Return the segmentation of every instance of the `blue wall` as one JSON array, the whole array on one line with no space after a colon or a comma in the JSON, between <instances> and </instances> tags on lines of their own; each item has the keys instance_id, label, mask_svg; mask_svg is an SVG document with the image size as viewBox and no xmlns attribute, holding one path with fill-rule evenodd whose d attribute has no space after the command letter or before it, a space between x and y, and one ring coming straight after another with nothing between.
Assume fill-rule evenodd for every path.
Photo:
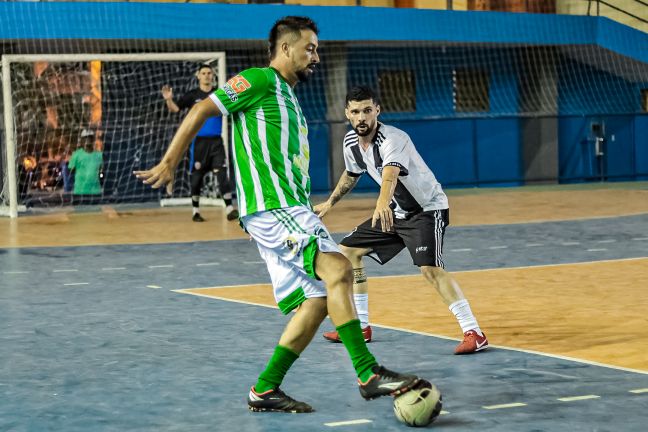
<instances>
[{"instance_id":1,"label":"blue wall","mask_svg":"<svg viewBox=\"0 0 648 432\"><path fill-rule=\"evenodd\" d=\"M398 50L368 46L356 46L349 50L348 85L365 84L378 88L378 71L412 69L416 78L416 112L382 113L381 120L408 132L422 155L443 184L451 186L487 186L524 184L524 174L519 113L520 107L519 76L525 72L516 62L516 53L510 48L489 49L464 47L446 48L410 48ZM559 180L565 182L595 180L602 174L613 180L631 180L647 174L648 130L644 133L645 117L633 115L619 116L615 113L640 113L640 88L648 85L629 81L609 73L564 57L558 57L559 153ZM458 67L469 67L488 71L490 78L490 110L485 113L454 113L452 96L452 70ZM593 120L604 121L608 139L601 173L596 159L590 129ZM361 180L357 190L376 190L375 185L369 180ZM594 117L590 114L606 113L603 117Z\"/></svg>"},{"instance_id":2,"label":"blue wall","mask_svg":"<svg viewBox=\"0 0 648 432\"><path fill-rule=\"evenodd\" d=\"M562 182L582 181L583 179L596 180L602 175L611 180L623 181L628 180L643 180L648 179L648 115L620 116L568 116L559 118L559 177ZM593 122L603 124L605 131L604 154L601 159L600 163L594 152L594 142L590 127Z\"/></svg>"},{"instance_id":3,"label":"blue wall","mask_svg":"<svg viewBox=\"0 0 648 432\"><path fill-rule=\"evenodd\" d=\"M634 125L635 147L635 171L637 174L637 180L648 180L648 113L647 115L637 116L636 115Z\"/></svg>"}]
</instances>

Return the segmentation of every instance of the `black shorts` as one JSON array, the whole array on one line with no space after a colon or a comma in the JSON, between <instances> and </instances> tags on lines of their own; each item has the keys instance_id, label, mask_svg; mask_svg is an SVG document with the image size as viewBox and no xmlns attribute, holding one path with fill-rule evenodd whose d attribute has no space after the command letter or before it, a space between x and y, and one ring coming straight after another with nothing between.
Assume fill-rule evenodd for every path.
<instances>
[{"instance_id":1,"label":"black shorts","mask_svg":"<svg viewBox=\"0 0 648 432\"><path fill-rule=\"evenodd\" d=\"M445 229L449 223L449 209L420 212L408 219L394 219L394 226L391 232L382 232L380 226L380 220L375 228L371 228L371 218L357 227L341 241L340 245L357 248L371 249L369 256L381 264L386 263L398 254L406 246L416 266L423 266L444 267L442 256L443 241Z\"/></svg>"},{"instance_id":2,"label":"black shorts","mask_svg":"<svg viewBox=\"0 0 648 432\"><path fill-rule=\"evenodd\" d=\"M191 163L190 168L191 172L199 172L206 173L212 170L225 168L225 151L222 138L218 136L216 137L197 137L192 145L190 152L190 157Z\"/></svg>"}]
</instances>

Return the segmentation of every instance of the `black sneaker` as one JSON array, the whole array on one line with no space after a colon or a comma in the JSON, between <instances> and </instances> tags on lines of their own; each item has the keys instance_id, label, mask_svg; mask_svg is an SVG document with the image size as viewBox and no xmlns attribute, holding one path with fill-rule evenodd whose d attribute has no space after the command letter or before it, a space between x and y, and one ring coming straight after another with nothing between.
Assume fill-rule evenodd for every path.
<instances>
[{"instance_id":1,"label":"black sneaker","mask_svg":"<svg viewBox=\"0 0 648 432\"><path fill-rule=\"evenodd\" d=\"M408 391L416 385L420 379L414 375L401 374L387 369L379 365L375 365L372 369L373 374L365 384L358 380L360 393L364 399L369 400L382 396L390 395L395 396Z\"/></svg>"},{"instance_id":2,"label":"black sneaker","mask_svg":"<svg viewBox=\"0 0 648 432\"><path fill-rule=\"evenodd\" d=\"M193 215L192 220L195 222L203 222L206 220L198 213L197 213Z\"/></svg>"},{"instance_id":3,"label":"black sneaker","mask_svg":"<svg viewBox=\"0 0 648 432\"><path fill-rule=\"evenodd\" d=\"M239 213L237 209L234 209L226 215L227 220L230 221L237 219L238 219L239 215Z\"/></svg>"},{"instance_id":4,"label":"black sneaker","mask_svg":"<svg viewBox=\"0 0 648 432\"><path fill-rule=\"evenodd\" d=\"M314 409L309 405L303 402L297 401L287 395L281 390L278 388L270 390L260 394L255 391L253 386L248 394L248 407L250 411L259 412L275 412L298 413L309 413L314 412Z\"/></svg>"}]
</instances>

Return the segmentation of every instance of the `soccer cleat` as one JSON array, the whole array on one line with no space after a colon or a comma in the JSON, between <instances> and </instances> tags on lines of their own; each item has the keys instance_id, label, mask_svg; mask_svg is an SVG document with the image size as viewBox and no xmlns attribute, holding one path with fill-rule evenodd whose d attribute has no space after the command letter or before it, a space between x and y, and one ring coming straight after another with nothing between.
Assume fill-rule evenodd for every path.
<instances>
[{"instance_id":1,"label":"soccer cleat","mask_svg":"<svg viewBox=\"0 0 648 432\"><path fill-rule=\"evenodd\" d=\"M275 412L298 413L309 413L314 412L314 409L309 405L303 402L297 401L287 395L281 390L278 388L269 390L263 393L257 393L252 386L248 396L248 407L250 411L259 412Z\"/></svg>"},{"instance_id":2,"label":"soccer cleat","mask_svg":"<svg viewBox=\"0 0 648 432\"><path fill-rule=\"evenodd\" d=\"M456 347L454 353L459 355L462 354L468 354L484 350L488 348L488 341L485 334L481 332L481 335L474 330L470 330L465 332L463 341Z\"/></svg>"},{"instance_id":3,"label":"soccer cleat","mask_svg":"<svg viewBox=\"0 0 648 432\"><path fill-rule=\"evenodd\" d=\"M193 215L192 220L195 222L203 222L206 220L198 213L197 213Z\"/></svg>"},{"instance_id":4,"label":"soccer cleat","mask_svg":"<svg viewBox=\"0 0 648 432\"><path fill-rule=\"evenodd\" d=\"M239 218L239 214L238 210L234 209L233 210L228 213L227 213L226 217L228 221L231 221Z\"/></svg>"},{"instance_id":5,"label":"soccer cleat","mask_svg":"<svg viewBox=\"0 0 648 432\"><path fill-rule=\"evenodd\" d=\"M388 395L396 396L405 392L413 388L420 380L417 376L413 375L401 374L387 369L379 365L375 365L372 369L373 375L364 383L358 380L360 393L364 399L369 400Z\"/></svg>"},{"instance_id":6,"label":"soccer cleat","mask_svg":"<svg viewBox=\"0 0 648 432\"><path fill-rule=\"evenodd\" d=\"M328 340L332 342L340 343L342 342L337 331L327 332L323 333L323 337ZM362 332L364 337L364 341L367 343L371 342L372 338L372 330L370 326L368 326L364 328L363 327Z\"/></svg>"}]
</instances>

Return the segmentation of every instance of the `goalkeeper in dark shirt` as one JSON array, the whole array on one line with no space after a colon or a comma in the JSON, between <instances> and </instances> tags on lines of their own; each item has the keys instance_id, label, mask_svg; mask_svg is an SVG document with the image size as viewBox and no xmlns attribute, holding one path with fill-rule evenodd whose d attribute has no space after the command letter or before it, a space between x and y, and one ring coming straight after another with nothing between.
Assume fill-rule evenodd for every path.
<instances>
[{"instance_id":1,"label":"goalkeeper in dark shirt","mask_svg":"<svg viewBox=\"0 0 648 432\"><path fill-rule=\"evenodd\" d=\"M226 206L227 220L236 220L239 215L238 210L233 206L231 188L227 174L227 170L225 149L221 135L222 131L222 117L210 117L205 123L198 133L190 148L191 195L193 210L193 221L198 222L204 221L199 212L199 203L200 193L205 175L212 171L218 180L218 187ZM173 90L167 85L163 86L162 93L169 111L176 112L190 108L195 104L208 97L214 90L213 82L214 74L211 66L203 64L197 69L196 76L200 86L188 92L177 101L173 99Z\"/></svg>"}]
</instances>

